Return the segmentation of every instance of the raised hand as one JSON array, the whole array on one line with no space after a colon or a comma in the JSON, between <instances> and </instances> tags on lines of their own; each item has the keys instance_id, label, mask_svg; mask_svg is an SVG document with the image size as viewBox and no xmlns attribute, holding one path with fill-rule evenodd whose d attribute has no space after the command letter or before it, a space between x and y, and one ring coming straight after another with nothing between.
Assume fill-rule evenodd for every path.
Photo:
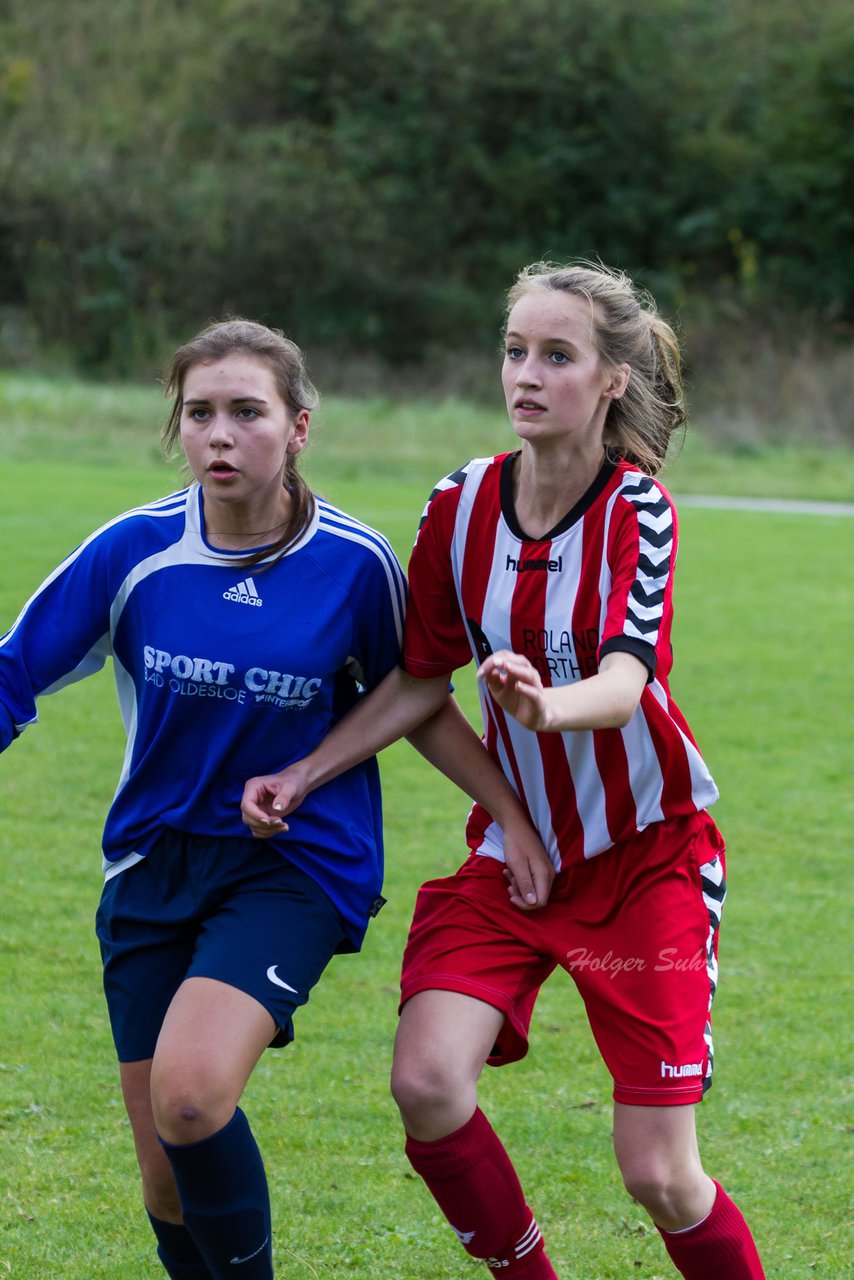
<instances>
[{"instance_id":1,"label":"raised hand","mask_svg":"<svg viewBox=\"0 0 854 1280\"><path fill-rule=\"evenodd\" d=\"M499 650L488 657L478 669L477 676L485 682L494 701L526 728L536 732L549 730L551 726L549 691L544 688L539 673L527 658L508 650Z\"/></svg>"}]
</instances>

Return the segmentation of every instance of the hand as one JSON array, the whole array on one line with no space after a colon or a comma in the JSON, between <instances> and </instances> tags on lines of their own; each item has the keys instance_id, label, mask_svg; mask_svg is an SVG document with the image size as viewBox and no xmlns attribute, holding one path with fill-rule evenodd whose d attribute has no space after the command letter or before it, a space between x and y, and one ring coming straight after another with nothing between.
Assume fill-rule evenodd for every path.
<instances>
[{"instance_id":1,"label":"hand","mask_svg":"<svg viewBox=\"0 0 854 1280\"><path fill-rule=\"evenodd\" d=\"M504 832L505 875L511 904L522 910L535 910L546 905L556 873L537 832L526 818L517 823L505 825Z\"/></svg>"},{"instance_id":2,"label":"hand","mask_svg":"<svg viewBox=\"0 0 854 1280\"><path fill-rule=\"evenodd\" d=\"M477 671L477 676L485 682L491 696L500 707L515 718L522 726L535 732L546 731L550 728L551 719L548 695L549 691L544 688L539 673L526 657L506 650L500 650L488 657Z\"/></svg>"},{"instance_id":3,"label":"hand","mask_svg":"<svg viewBox=\"0 0 854 1280\"><path fill-rule=\"evenodd\" d=\"M309 785L304 762L300 761L277 773L253 777L246 782L241 803L241 817L254 837L262 839L281 834L288 830L288 825L284 820L285 816L299 806L309 789Z\"/></svg>"}]
</instances>

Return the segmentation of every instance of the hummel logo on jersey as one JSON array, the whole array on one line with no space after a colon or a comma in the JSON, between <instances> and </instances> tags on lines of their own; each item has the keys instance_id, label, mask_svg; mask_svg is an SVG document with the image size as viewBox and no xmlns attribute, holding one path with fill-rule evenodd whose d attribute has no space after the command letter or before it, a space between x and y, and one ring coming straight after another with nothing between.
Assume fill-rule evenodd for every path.
<instances>
[{"instance_id":1,"label":"hummel logo on jersey","mask_svg":"<svg viewBox=\"0 0 854 1280\"><path fill-rule=\"evenodd\" d=\"M562 571L562 555L552 559L544 558L515 559L508 554L506 558L505 570L512 572L519 573L531 571L558 572Z\"/></svg>"},{"instance_id":2,"label":"hummel logo on jersey","mask_svg":"<svg viewBox=\"0 0 854 1280\"><path fill-rule=\"evenodd\" d=\"M249 576L245 581L241 581L231 588L223 592L223 598L229 600L258 607L262 607L262 600L258 594L253 578Z\"/></svg>"}]
</instances>

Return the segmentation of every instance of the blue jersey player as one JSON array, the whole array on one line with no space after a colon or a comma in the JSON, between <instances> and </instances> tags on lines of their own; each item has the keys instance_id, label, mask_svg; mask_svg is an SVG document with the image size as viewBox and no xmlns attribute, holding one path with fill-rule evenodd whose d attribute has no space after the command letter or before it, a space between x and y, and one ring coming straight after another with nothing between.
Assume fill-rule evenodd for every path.
<instances>
[{"instance_id":1,"label":"blue jersey player","mask_svg":"<svg viewBox=\"0 0 854 1280\"><path fill-rule=\"evenodd\" d=\"M358 951L369 919L382 901L381 804L376 760L372 757L316 790L280 834L260 845L241 822L240 799L246 778L282 768L312 750L342 716L398 663L405 603L405 578L385 538L312 494L296 468L317 399L297 347L275 330L238 319L211 326L175 352L165 383L175 402L163 437L168 448L180 444L194 480L186 489L119 516L94 533L51 574L0 641L0 750L37 718L36 699L100 668L111 656L128 745L103 837L105 883L97 919L108 1008L148 1211L162 1264L173 1280L266 1280L273 1275L270 1205L263 1160L238 1100L262 1051L292 1039L292 1019L335 952ZM521 883L543 852L517 801L450 699L419 733L418 746L505 822Z\"/></svg>"}]
</instances>

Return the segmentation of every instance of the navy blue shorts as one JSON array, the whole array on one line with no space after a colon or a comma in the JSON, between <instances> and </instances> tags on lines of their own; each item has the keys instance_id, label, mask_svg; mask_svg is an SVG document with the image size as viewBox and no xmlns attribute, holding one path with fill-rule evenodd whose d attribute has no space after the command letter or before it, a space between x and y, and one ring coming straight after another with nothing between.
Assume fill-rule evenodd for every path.
<instances>
[{"instance_id":1,"label":"navy blue shorts","mask_svg":"<svg viewBox=\"0 0 854 1280\"><path fill-rule=\"evenodd\" d=\"M304 1003L335 951L347 941L342 918L326 894L311 878L261 841L251 839L206 837L166 831L149 856L106 881L95 922L104 968L104 985L114 1041L120 1063L151 1059L168 1006L182 983L189 977L209 977L248 993L269 1011L278 1028L270 1047L281 1047L293 1040L292 1014Z\"/></svg>"}]
</instances>

